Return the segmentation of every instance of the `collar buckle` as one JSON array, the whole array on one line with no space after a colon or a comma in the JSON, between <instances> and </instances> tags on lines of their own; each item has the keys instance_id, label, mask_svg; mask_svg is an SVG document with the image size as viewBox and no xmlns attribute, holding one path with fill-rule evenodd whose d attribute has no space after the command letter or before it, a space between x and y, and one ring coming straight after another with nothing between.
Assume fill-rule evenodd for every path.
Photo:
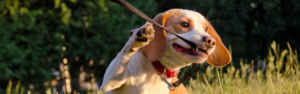
<instances>
[{"instance_id":1,"label":"collar buckle","mask_svg":"<svg viewBox=\"0 0 300 94\"><path fill-rule=\"evenodd\" d=\"M167 81L166 76L166 74L163 78L164 73L158 73L158 74L162 80L163 81L168 85L169 90L173 90L172 91L176 89L177 87L172 85L172 84ZM166 70L165 68L164 70Z\"/></svg>"}]
</instances>

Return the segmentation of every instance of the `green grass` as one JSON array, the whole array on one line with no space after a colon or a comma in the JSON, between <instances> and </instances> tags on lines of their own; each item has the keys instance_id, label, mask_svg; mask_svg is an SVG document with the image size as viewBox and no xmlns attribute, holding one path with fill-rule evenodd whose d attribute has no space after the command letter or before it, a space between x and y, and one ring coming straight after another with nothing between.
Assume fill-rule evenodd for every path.
<instances>
[{"instance_id":1,"label":"green grass","mask_svg":"<svg viewBox=\"0 0 300 94\"><path fill-rule=\"evenodd\" d=\"M189 83L186 87L190 94L296 94L300 93L300 76L299 63L297 59L297 50L293 51L288 42L287 45L289 49L280 50L280 47L274 41L271 45L268 56L264 60L268 62L267 66L258 66L261 67L266 67L266 70L248 71L247 73L247 69L252 66L255 62L253 60L250 62L243 62L242 59L239 63L241 68L237 68L233 66L233 62L229 67L226 68L227 72L223 72L224 69L211 66L207 66L205 73L198 72L195 79L190 79ZM23 88L20 89L20 81L13 89L11 81L10 81L7 88L7 94L23 94L31 91L24 92ZM54 94L49 89L45 92L48 94ZM89 94L95 94L95 91L87 92L85 93ZM100 91L96 91L99 94L104 94Z\"/></svg>"},{"instance_id":2,"label":"green grass","mask_svg":"<svg viewBox=\"0 0 300 94\"><path fill-rule=\"evenodd\" d=\"M254 62L252 60L250 64L246 64L241 60L240 64L242 68L238 69L231 65L227 69L227 73L222 73L221 68L217 68L212 66L207 67L206 72L202 74L197 72L197 79L190 79L189 86L186 86L187 88L190 87L189 92L192 94L296 94L300 93L300 75L299 66L297 58L297 50L293 51L287 42L289 49L280 50L279 46L274 42L273 42L270 50L269 48L269 53L266 59L268 63L267 70L258 70L255 72L251 71L247 73L247 68L251 67Z\"/></svg>"}]
</instances>

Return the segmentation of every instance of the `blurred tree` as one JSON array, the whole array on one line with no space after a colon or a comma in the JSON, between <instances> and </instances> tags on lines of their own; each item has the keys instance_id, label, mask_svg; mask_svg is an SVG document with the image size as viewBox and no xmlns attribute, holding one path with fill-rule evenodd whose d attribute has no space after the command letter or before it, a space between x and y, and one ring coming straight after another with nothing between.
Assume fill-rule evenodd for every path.
<instances>
[{"instance_id":1,"label":"blurred tree","mask_svg":"<svg viewBox=\"0 0 300 94\"><path fill-rule=\"evenodd\" d=\"M21 80L26 89L29 84L33 84L39 90L43 91L43 82L51 80L55 77L51 72L51 70L59 70L58 66L63 58L67 58L70 69L71 77L75 83L78 79L78 73L81 66L89 73L93 72L100 82L108 64L106 61L111 61L127 40L131 29L136 28L147 22L134 15L119 5L115 4L108 0L51 0L47 1L41 0L5 0L0 2L0 67L1 76L0 78L1 88L5 89L9 79L13 79L14 81ZM156 14L156 3L151 0L136 1L130 0L131 3L144 12L152 17ZM73 86L75 89L77 86Z\"/></svg>"}]
</instances>

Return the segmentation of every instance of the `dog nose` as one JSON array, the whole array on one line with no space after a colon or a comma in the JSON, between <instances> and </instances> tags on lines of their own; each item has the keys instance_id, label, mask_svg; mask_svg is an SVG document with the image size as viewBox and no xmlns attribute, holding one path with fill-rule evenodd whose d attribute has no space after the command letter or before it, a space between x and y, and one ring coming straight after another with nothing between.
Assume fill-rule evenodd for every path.
<instances>
[{"instance_id":1,"label":"dog nose","mask_svg":"<svg viewBox=\"0 0 300 94\"><path fill-rule=\"evenodd\" d=\"M203 36L203 40L204 40L207 47L210 48L214 46L216 42L216 41L213 37L209 36L205 36L204 38Z\"/></svg>"}]
</instances>

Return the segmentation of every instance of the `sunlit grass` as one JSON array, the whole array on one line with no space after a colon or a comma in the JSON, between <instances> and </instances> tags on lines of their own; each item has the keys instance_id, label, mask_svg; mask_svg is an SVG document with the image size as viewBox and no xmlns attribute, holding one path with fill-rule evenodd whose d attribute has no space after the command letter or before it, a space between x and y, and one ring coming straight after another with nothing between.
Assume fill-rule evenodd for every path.
<instances>
[{"instance_id":1,"label":"sunlit grass","mask_svg":"<svg viewBox=\"0 0 300 94\"><path fill-rule=\"evenodd\" d=\"M297 58L297 51L293 51L287 42L289 49L280 50L279 46L274 42L273 42L270 50L269 48L269 53L266 59L268 63L265 71L263 67L255 71L248 71L254 66L250 66L255 61L251 61L252 63L246 65L241 59L240 64L242 68L238 69L231 65L227 68L227 72L223 73L220 69L212 66L209 66L204 74L198 73L196 79L191 79L188 84L193 88L189 92L192 94L296 94L300 93L300 83L299 66Z\"/></svg>"},{"instance_id":2,"label":"sunlit grass","mask_svg":"<svg viewBox=\"0 0 300 94\"><path fill-rule=\"evenodd\" d=\"M264 61L268 63L260 65L262 61L258 61L257 70L253 71L253 67L254 61L248 62L243 62L242 59L239 63L241 68L234 67L232 63L229 67L226 68L227 72L222 72L223 68L219 68L211 66L207 66L205 73L198 72L195 79L190 79L189 83L186 87L190 94L296 94L300 93L300 78L299 63L297 59L297 50L293 51L288 42L287 45L289 49L280 50L279 46L274 41L269 49L269 53L266 59ZM15 85L17 86L12 86L12 82L10 80L7 87L7 94L20 94L29 93L32 91L25 91L22 86L20 90L20 81ZM97 91L86 91L86 94L105 94L98 89ZM57 94L57 92L52 92L51 88L48 88L44 93L49 94ZM44 92L42 92L39 94L43 94ZM75 92L74 94L80 94Z\"/></svg>"}]
</instances>

